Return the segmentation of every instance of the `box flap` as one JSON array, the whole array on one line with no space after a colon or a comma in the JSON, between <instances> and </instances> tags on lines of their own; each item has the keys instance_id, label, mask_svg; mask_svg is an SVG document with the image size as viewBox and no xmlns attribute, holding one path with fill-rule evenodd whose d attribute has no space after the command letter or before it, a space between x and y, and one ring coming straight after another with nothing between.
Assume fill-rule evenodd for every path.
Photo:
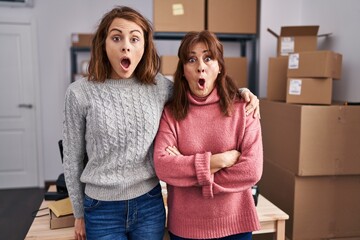
<instances>
[{"instance_id":1,"label":"box flap","mask_svg":"<svg viewBox=\"0 0 360 240\"><path fill-rule=\"evenodd\" d=\"M274 31L269 28L268 27L267 31L277 38L279 38L279 35L274 32Z\"/></svg>"},{"instance_id":2,"label":"box flap","mask_svg":"<svg viewBox=\"0 0 360 240\"><path fill-rule=\"evenodd\" d=\"M281 29L280 37L281 36L316 36L318 32L319 28L319 26L283 26Z\"/></svg>"}]
</instances>

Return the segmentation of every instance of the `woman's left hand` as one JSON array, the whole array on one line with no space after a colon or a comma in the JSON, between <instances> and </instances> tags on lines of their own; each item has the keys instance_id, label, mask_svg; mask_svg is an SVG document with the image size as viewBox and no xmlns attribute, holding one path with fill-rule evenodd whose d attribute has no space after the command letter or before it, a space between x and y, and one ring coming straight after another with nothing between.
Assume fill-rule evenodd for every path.
<instances>
[{"instance_id":1,"label":"woman's left hand","mask_svg":"<svg viewBox=\"0 0 360 240\"><path fill-rule=\"evenodd\" d=\"M169 155L173 156L177 156L182 155L179 151L175 146L168 146L166 149L166 150L169 154Z\"/></svg>"},{"instance_id":2,"label":"woman's left hand","mask_svg":"<svg viewBox=\"0 0 360 240\"><path fill-rule=\"evenodd\" d=\"M241 93L241 97L247 102L246 109L246 115L248 115L252 113L253 111L253 116L254 118L258 117L260 120L260 113L259 100L257 96L252 93L249 89L245 88L246 89L242 89Z\"/></svg>"}]
</instances>

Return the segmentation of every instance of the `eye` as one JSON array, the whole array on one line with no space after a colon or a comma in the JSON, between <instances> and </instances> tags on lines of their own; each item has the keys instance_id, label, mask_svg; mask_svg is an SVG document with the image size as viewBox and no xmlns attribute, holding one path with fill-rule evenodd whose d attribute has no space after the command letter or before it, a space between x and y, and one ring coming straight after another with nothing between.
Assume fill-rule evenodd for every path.
<instances>
[{"instance_id":1,"label":"eye","mask_svg":"<svg viewBox=\"0 0 360 240\"><path fill-rule=\"evenodd\" d=\"M197 60L193 57L189 57L188 60L189 63L193 63Z\"/></svg>"},{"instance_id":2,"label":"eye","mask_svg":"<svg viewBox=\"0 0 360 240\"><path fill-rule=\"evenodd\" d=\"M209 62L213 59L209 56L208 56L204 58L204 59L205 62Z\"/></svg>"},{"instance_id":3,"label":"eye","mask_svg":"<svg viewBox=\"0 0 360 240\"><path fill-rule=\"evenodd\" d=\"M115 42L117 42L121 40L121 37L119 36L112 36L112 40Z\"/></svg>"},{"instance_id":4,"label":"eye","mask_svg":"<svg viewBox=\"0 0 360 240\"><path fill-rule=\"evenodd\" d=\"M138 37L133 37L129 40L133 43L135 43L140 41L140 38Z\"/></svg>"}]
</instances>

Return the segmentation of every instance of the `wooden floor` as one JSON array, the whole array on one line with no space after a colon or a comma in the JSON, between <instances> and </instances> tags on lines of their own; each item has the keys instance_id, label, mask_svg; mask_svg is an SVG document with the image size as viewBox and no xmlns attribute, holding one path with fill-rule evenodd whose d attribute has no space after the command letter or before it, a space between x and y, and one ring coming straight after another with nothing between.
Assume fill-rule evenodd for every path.
<instances>
[{"instance_id":1,"label":"wooden floor","mask_svg":"<svg viewBox=\"0 0 360 240\"><path fill-rule=\"evenodd\" d=\"M23 240L25 237L33 221L32 212L39 208L44 196L44 189L40 188L27 188L23 189L18 189L0 190L0 227L1 239L12 240Z\"/></svg>"}]
</instances>

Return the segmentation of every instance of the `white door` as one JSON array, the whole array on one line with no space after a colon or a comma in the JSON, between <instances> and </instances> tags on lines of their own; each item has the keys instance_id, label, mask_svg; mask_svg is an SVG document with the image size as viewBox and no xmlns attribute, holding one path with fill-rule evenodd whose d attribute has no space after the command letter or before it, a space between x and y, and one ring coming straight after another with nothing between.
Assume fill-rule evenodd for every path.
<instances>
[{"instance_id":1,"label":"white door","mask_svg":"<svg viewBox=\"0 0 360 240\"><path fill-rule=\"evenodd\" d=\"M0 189L8 188L29 187L34 187L39 186L37 148L35 102L35 91L34 60L33 45L31 35L31 25L24 23L5 23L0 21Z\"/></svg>"}]
</instances>

